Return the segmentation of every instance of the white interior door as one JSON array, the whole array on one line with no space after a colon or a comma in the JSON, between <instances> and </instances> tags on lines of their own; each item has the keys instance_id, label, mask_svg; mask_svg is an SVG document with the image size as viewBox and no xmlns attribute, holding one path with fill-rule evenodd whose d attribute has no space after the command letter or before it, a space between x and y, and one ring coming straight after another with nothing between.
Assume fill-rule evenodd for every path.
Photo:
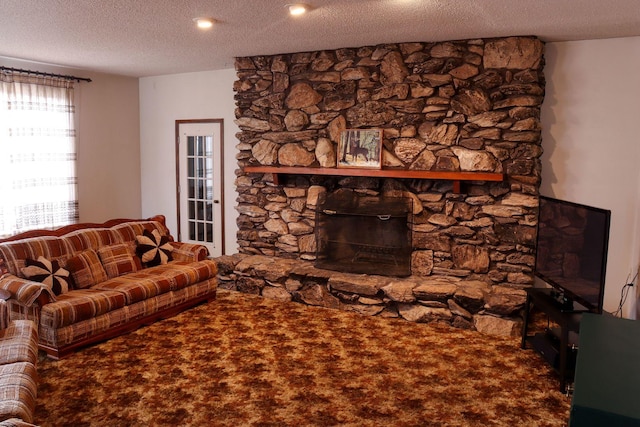
<instances>
[{"instance_id":1,"label":"white interior door","mask_svg":"<svg viewBox=\"0 0 640 427\"><path fill-rule=\"evenodd\" d=\"M207 246L211 256L219 256L224 254L223 182L222 159L223 135L222 120L208 120L206 121L177 121L177 150L178 160L177 164L178 196L178 239L184 242L199 243Z\"/></svg>"}]
</instances>

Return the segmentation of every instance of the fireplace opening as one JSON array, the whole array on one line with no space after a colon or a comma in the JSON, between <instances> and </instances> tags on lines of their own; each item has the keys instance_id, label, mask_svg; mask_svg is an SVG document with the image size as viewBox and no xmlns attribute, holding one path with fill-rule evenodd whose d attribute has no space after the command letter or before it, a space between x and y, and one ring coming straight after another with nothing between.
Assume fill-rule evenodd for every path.
<instances>
[{"instance_id":1,"label":"fireplace opening","mask_svg":"<svg viewBox=\"0 0 640 427\"><path fill-rule=\"evenodd\" d=\"M349 191L340 191L329 195L319 201L316 213L316 225L315 229L317 245L316 266L320 268L351 273L359 273L392 276L409 276L411 272L411 260L412 244L410 223L412 210L412 199L403 197L365 196Z\"/></svg>"}]
</instances>

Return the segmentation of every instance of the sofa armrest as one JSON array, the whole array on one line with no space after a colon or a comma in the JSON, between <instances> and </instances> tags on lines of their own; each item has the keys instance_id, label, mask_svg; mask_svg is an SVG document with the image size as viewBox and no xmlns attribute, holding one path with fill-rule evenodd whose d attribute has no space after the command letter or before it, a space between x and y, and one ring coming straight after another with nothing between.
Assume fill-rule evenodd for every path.
<instances>
[{"instance_id":1,"label":"sofa armrest","mask_svg":"<svg viewBox=\"0 0 640 427\"><path fill-rule=\"evenodd\" d=\"M195 244L180 242L171 242L173 250L171 254L174 261L198 261L203 260L207 258L209 254L208 249L203 245L199 244Z\"/></svg>"},{"instance_id":2,"label":"sofa armrest","mask_svg":"<svg viewBox=\"0 0 640 427\"><path fill-rule=\"evenodd\" d=\"M0 289L6 290L11 294L11 298L15 300L20 304L24 306L31 306L34 304L41 306L49 302L55 301L55 296L51 290L43 284L18 277L9 273L0 277Z\"/></svg>"}]
</instances>

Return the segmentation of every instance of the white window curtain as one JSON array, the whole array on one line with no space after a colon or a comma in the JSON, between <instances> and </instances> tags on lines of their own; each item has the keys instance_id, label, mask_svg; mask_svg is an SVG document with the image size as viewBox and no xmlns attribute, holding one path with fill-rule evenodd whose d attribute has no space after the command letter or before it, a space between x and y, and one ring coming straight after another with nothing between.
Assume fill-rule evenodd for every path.
<instances>
[{"instance_id":1,"label":"white window curtain","mask_svg":"<svg viewBox=\"0 0 640 427\"><path fill-rule=\"evenodd\" d=\"M77 222L78 218L76 163L73 93L73 82L63 78L17 74L10 72L0 72L0 236L6 236L29 230L43 228L54 228Z\"/></svg>"}]
</instances>

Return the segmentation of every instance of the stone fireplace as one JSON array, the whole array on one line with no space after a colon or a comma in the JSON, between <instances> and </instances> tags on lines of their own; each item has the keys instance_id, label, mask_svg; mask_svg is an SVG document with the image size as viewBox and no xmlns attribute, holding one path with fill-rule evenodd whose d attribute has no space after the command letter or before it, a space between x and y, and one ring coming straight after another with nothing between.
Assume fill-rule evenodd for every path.
<instances>
[{"instance_id":1,"label":"stone fireplace","mask_svg":"<svg viewBox=\"0 0 640 427\"><path fill-rule=\"evenodd\" d=\"M544 98L543 43L533 36L441 42L403 43L236 59L236 122L241 130L238 134L238 241L241 254L272 257L279 260L317 261L318 230L316 230L316 210L327 195L349 191L354 197L402 197L411 200L410 278L416 286L436 279L437 283L477 283L483 302L464 309L467 326L477 326L476 320L484 315L517 321L524 298L523 289L533 284L541 151L540 107ZM383 129L382 170L499 173L505 179L497 182L471 179L460 186L450 180L336 175L250 173L244 169L249 166L336 169L336 148L341 132L346 129ZM327 285L341 304L359 302L350 293ZM453 293L435 306L448 310L448 316L456 311L439 305L459 302ZM504 309L504 305L495 301L509 299L521 302ZM296 300L305 289L285 289ZM413 293L411 304L430 306ZM390 298L380 290L369 296L388 300ZM261 285L287 287L269 279Z\"/></svg>"}]
</instances>

